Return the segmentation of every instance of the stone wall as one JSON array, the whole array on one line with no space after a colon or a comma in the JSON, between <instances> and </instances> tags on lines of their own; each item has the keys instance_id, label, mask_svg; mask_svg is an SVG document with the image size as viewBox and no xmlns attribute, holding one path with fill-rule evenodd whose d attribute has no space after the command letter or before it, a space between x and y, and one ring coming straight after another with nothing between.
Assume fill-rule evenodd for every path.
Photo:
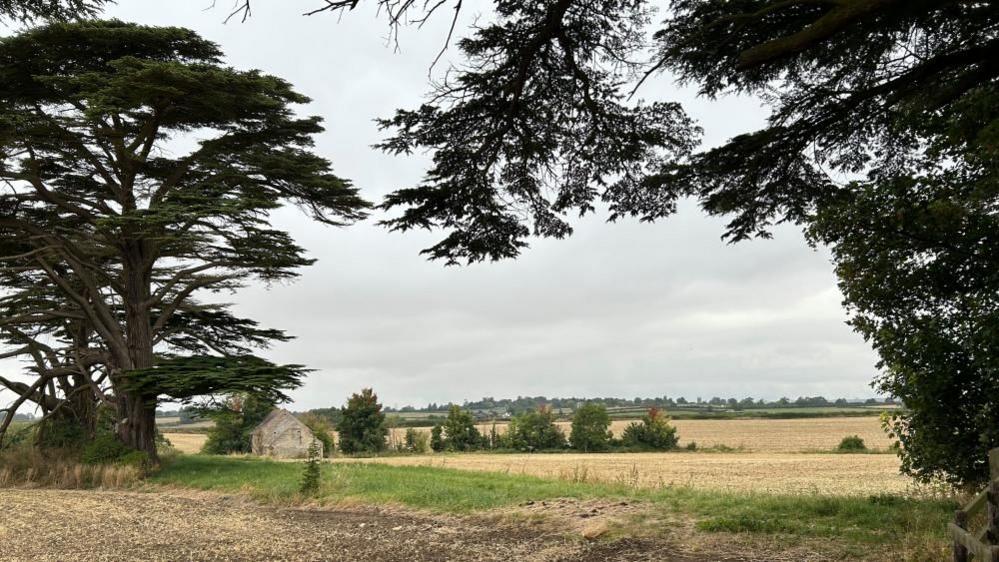
<instances>
[{"instance_id":1,"label":"stone wall","mask_svg":"<svg viewBox=\"0 0 999 562\"><path fill-rule=\"evenodd\" d=\"M291 414L283 410L278 410L271 415L259 426L254 431L251 438L252 452L257 455L285 458L303 458L307 456L309 446L315 441L320 457L324 454L322 442L318 441L307 427Z\"/></svg>"}]
</instances>

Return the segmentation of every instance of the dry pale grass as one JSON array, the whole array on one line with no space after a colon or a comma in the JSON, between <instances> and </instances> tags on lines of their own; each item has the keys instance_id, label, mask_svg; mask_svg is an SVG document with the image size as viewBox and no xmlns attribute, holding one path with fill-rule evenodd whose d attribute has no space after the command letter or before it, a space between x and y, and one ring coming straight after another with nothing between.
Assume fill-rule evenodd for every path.
<instances>
[{"instance_id":1,"label":"dry pale grass","mask_svg":"<svg viewBox=\"0 0 999 562\"><path fill-rule=\"evenodd\" d=\"M104 488L112 489L125 487L137 483L143 476L142 469L132 466L106 465L87 465L64 460L58 455L44 455L32 449L24 449L5 453L0 458L0 488L27 487L51 487L69 489Z\"/></svg>"},{"instance_id":2,"label":"dry pale grass","mask_svg":"<svg viewBox=\"0 0 999 562\"><path fill-rule=\"evenodd\" d=\"M806 452L833 450L844 436L859 435L870 449L888 449L890 441L882 429L878 416L864 417L847 417L784 419L677 420L671 422L677 427L681 446L694 441L701 447L712 447L722 445L750 452ZM406 428L392 428L390 435L390 445L403 442ZM634 420L617 420L612 423L611 430L615 436L621 436L625 427ZM571 422L557 422L568 437L571 427ZM492 424L479 424L478 429L486 435L491 431ZM506 432L507 423L496 423L498 433ZM416 428L420 431L429 432L431 428Z\"/></svg>"},{"instance_id":3,"label":"dry pale grass","mask_svg":"<svg viewBox=\"0 0 999 562\"><path fill-rule=\"evenodd\" d=\"M338 459L333 462L374 462L395 465L417 465L518 474L586 482L618 483L639 487L689 486L698 489L780 494L865 495L885 493L909 493L914 491L912 480L899 474L899 461L895 455L879 454L855 455L776 453L674 453L536 454L459 454L350 459Z\"/></svg>"},{"instance_id":4,"label":"dry pale grass","mask_svg":"<svg viewBox=\"0 0 999 562\"><path fill-rule=\"evenodd\" d=\"M173 433L167 432L162 435L168 439L172 446L180 452L187 454L195 454L200 452L202 447L207 439L207 434L193 433Z\"/></svg>"}]
</instances>

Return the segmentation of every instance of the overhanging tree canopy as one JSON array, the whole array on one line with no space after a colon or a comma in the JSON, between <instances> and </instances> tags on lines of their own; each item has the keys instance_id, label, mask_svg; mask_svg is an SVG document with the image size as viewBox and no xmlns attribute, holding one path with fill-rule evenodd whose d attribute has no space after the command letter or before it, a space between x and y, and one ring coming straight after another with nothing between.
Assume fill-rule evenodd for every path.
<instances>
[{"instance_id":1,"label":"overhanging tree canopy","mask_svg":"<svg viewBox=\"0 0 999 562\"><path fill-rule=\"evenodd\" d=\"M516 257L530 235L561 238L573 232L567 217L593 211L595 199L604 201L615 216L633 214L649 220L672 212L675 198L662 198L649 185L684 160L695 145L699 132L676 102L628 103L628 85L621 78L639 68L633 59L642 53L644 29L650 14L645 4L628 0L570 1L552 2L496 1L498 21L479 29L474 36L457 43L468 62L434 90L431 101L416 110L399 110L394 117L379 122L397 133L380 147L396 154L431 148L434 162L421 185L396 191L385 200L384 209L402 208L401 214L384 222L393 229L444 228L448 237L425 251L429 256L452 262Z\"/></svg>"},{"instance_id":2,"label":"overhanging tree canopy","mask_svg":"<svg viewBox=\"0 0 999 562\"><path fill-rule=\"evenodd\" d=\"M64 20L93 17L97 15L109 0L0 0L0 22L7 20L25 23L40 19Z\"/></svg>"}]
</instances>

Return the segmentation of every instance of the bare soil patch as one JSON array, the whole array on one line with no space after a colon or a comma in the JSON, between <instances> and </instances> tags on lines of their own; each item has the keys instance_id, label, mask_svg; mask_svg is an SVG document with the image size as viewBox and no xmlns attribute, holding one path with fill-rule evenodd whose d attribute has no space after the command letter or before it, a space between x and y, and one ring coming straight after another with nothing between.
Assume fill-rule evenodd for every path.
<instances>
[{"instance_id":1,"label":"bare soil patch","mask_svg":"<svg viewBox=\"0 0 999 562\"><path fill-rule=\"evenodd\" d=\"M240 497L201 493L35 490L0 489L0 502L6 515L0 521L0 556L5 560L57 561L206 560L370 561L401 562L440 561L635 561L700 562L709 560L750 561L741 555L730 556L683 554L666 539L653 537L585 539L546 520L511 517L452 517L423 514L396 509L354 508L314 510L267 507L254 504ZM596 509L592 506L569 505L568 510Z\"/></svg>"}]
</instances>

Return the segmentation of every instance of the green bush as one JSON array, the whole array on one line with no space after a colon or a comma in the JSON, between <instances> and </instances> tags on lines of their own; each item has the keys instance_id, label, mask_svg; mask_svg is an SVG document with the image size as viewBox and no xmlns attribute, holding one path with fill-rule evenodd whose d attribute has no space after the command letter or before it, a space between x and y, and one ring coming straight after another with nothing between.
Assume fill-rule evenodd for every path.
<instances>
[{"instance_id":1,"label":"green bush","mask_svg":"<svg viewBox=\"0 0 999 562\"><path fill-rule=\"evenodd\" d=\"M585 452L606 450L610 446L612 435L609 429L611 422L605 406L594 403L587 403L577 409L574 414L569 439L573 448Z\"/></svg>"},{"instance_id":2,"label":"green bush","mask_svg":"<svg viewBox=\"0 0 999 562\"><path fill-rule=\"evenodd\" d=\"M562 448L567 444L564 434L555 424L555 416L550 408L541 407L536 410L524 413L513 418L508 427L507 435L511 447L520 450L530 451Z\"/></svg>"},{"instance_id":3,"label":"green bush","mask_svg":"<svg viewBox=\"0 0 999 562\"><path fill-rule=\"evenodd\" d=\"M329 457L333 456L335 449L335 444L333 436L334 428L327 419L311 413L305 413L297 416L300 421L309 428L317 440L323 444L323 451L325 456Z\"/></svg>"},{"instance_id":4,"label":"green bush","mask_svg":"<svg viewBox=\"0 0 999 562\"><path fill-rule=\"evenodd\" d=\"M444 451L446 445L443 436L443 429L442 425L438 423L433 426L431 430L430 445L431 449L436 452L440 452Z\"/></svg>"},{"instance_id":5,"label":"green bush","mask_svg":"<svg viewBox=\"0 0 999 562\"><path fill-rule=\"evenodd\" d=\"M309 444L307 461L304 466L302 480L300 486L300 494L311 497L317 495L319 491L321 472L319 450L315 439Z\"/></svg>"},{"instance_id":6,"label":"green bush","mask_svg":"<svg viewBox=\"0 0 999 562\"><path fill-rule=\"evenodd\" d=\"M251 433L275 407L273 402L262 400L251 395L235 394L228 397L226 401L219 407L210 411L203 412L204 416L214 420L214 425L208 433L208 437L202 448L202 453L223 455L233 453L247 453L251 451Z\"/></svg>"},{"instance_id":7,"label":"green bush","mask_svg":"<svg viewBox=\"0 0 999 562\"><path fill-rule=\"evenodd\" d=\"M470 451L482 448L483 440L481 435L475 426L475 421L471 413L462 409L456 405L452 405L443 425L443 441L444 449L454 451Z\"/></svg>"},{"instance_id":8,"label":"green bush","mask_svg":"<svg viewBox=\"0 0 999 562\"><path fill-rule=\"evenodd\" d=\"M508 435L499 433L496 422L493 421L489 434L486 440L486 446L490 449L502 449L510 447L509 442Z\"/></svg>"},{"instance_id":9,"label":"green bush","mask_svg":"<svg viewBox=\"0 0 999 562\"><path fill-rule=\"evenodd\" d=\"M138 468L147 468L150 464L150 460L148 454L142 451L134 450L127 450L129 451L119 457L115 463L124 466L130 466Z\"/></svg>"},{"instance_id":10,"label":"green bush","mask_svg":"<svg viewBox=\"0 0 999 562\"><path fill-rule=\"evenodd\" d=\"M118 462L131 453L136 453L145 454L138 451L131 450L114 435L109 433L102 433L84 447L81 457L81 461L85 464L113 464Z\"/></svg>"},{"instance_id":11,"label":"green bush","mask_svg":"<svg viewBox=\"0 0 999 562\"><path fill-rule=\"evenodd\" d=\"M86 444L87 438L84 429L80 424L71 419L59 417L54 417L33 425L35 445L43 449L73 449L77 451Z\"/></svg>"},{"instance_id":12,"label":"green bush","mask_svg":"<svg viewBox=\"0 0 999 562\"><path fill-rule=\"evenodd\" d=\"M676 448L679 440L675 427L669 425L669 419L658 408L650 408L640 421L629 424L625 429L622 436L622 444L627 447L656 450L670 450Z\"/></svg>"},{"instance_id":13,"label":"green bush","mask_svg":"<svg viewBox=\"0 0 999 562\"><path fill-rule=\"evenodd\" d=\"M837 447L837 450L841 452L849 452L866 451L867 448L863 439L856 435L851 435L843 438Z\"/></svg>"},{"instance_id":14,"label":"green bush","mask_svg":"<svg viewBox=\"0 0 999 562\"><path fill-rule=\"evenodd\" d=\"M341 409L341 419L337 429L339 433L340 449L346 454L379 452L385 450L387 446L386 439L389 431L386 425L385 415L375 393L369 388L365 388L359 393L352 394L345 407Z\"/></svg>"},{"instance_id":15,"label":"green bush","mask_svg":"<svg viewBox=\"0 0 999 562\"><path fill-rule=\"evenodd\" d=\"M404 440L406 450L412 452L420 454L424 454L430 451L430 445L429 441L430 437L425 433L414 428L411 427L406 429Z\"/></svg>"}]
</instances>

